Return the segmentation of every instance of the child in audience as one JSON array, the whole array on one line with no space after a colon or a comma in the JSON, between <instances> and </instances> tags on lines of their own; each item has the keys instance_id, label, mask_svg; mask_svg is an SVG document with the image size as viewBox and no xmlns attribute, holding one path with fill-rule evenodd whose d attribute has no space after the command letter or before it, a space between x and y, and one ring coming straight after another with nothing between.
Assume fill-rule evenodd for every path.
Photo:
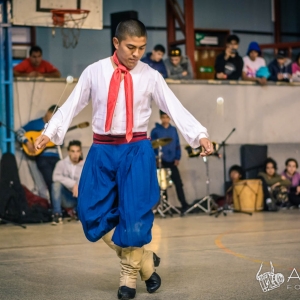
<instances>
[{"instance_id":1,"label":"child in audience","mask_svg":"<svg viewBox=\"0 0 300 300\"><path fill-rule=\"evenodd\" d=\"M212 197L216 202L219 207L223 207L226 203L227 204L232 207L233 203L233 190L234 186L238 181L242 180L243 170L241 166L237 165L234 165L230 167L229 172L230 182L226 183L226 192L225 196L220 196L213 194L211 195Z\"/></svg>"},{"instance_id":2,"label":"child in audience","mask_svg":"<svg viewBox=\"0 0 300 300\"><path fill-rule=\"evenodd\" d=\"M268 66L270 72L270 76L268 80L277 82L278 81L289 82L292 77L292 70L290 62L290 58L289 60L287 50L279 49L276 57Z\"/></svg>"},{"instance_id":3,"label":"child in audience","mask_svg":"<svg viewBox=\"0 0 300 300\"><path fill-rule=\"evenodd\" d=\"M297 82L299 82L300 80L300 52L299 52L294 63L292 65L292 81Z\"/></svg>"},{"instance_id":4,"label":"child in audience","mask_svg":"<svg viewBox=\"0 0 300 300\"><path fill-rule=\"evenodd\" d=\"M276 211L277 209L276 205L284 207L287 206L288 199L287 194L287 189L291 184L291 182L283 176L276 173L277 165L276 161L269 157L265 162L264 167L264 172L259 172L258 176L263 182L264 195L265 201L265 210Z\"/></svg>"},{"instance_id":5,"label":"child in audience","mask_svg":"<svg viewBox=\"0 0 300 300\"><path fill-rule=\"evenodd\" d=\"M282 172L282 176L283 176L291 182L291 186L288 192L289 201L292 206L297 206L297 208L300 204L300 174L298 171L297 173L298 164L297 160L292 158L288 158L285 163L286 169Z\"/></svg>"},{"instance_id":6,"label":"child in audience","mask_svg":"<svg viewBox=\"0 0 300 300\"><path fill-rule=\"evenodd\" d=\"M229 175L231 183L231 186L227 189L226 193L227 203L231 205L233 204L233 191L234 185L242 179L243 170L242 169L239 165L232 165L229 171Z\"/></svg>"},{"instance_id":7,"label":"child in audience","mask_svg":"<svg viewBox=\"0 0 300 300\"><path fill-rule=\"evenodd\" d=\"M260 76L257 72L262 70L263 68L267 69L265 60L261 56L261 50L257 42L251 42L249 45L248 49L247 54L243 59L244 64L242 76L243 80L251 81L255 81L260 84L264 86L267 82L267 78L268 76L267 74L264 76Z\"/></svg>"},{"instance_id":8,"label":"child in audience","mask_svg":"<svg viewBox=\"0 0 300 300\"><path fill-rule=\"evenodd\" d=\"M242 57L238 53L238 49L240 40L238 36L234 35L229 35L226 42L226 47L225 51L221 53L216 57L215 66L215 73L216 71L215 77L216 79L225 80L239 80L242 75L243 65L243 61Z\"/></svg>"}]
</instances>

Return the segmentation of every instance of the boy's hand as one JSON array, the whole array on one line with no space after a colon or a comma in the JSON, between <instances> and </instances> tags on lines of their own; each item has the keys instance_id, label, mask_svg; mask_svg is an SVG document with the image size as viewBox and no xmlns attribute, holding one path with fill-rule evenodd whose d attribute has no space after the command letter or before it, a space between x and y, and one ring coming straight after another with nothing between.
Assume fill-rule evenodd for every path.
<instances>
[{"instance_id":1,"label":"boy's hand","mask_svg":"<svg viewBox=\"0 0 300 300\"><path fill-rule=\"evenodd\" d=\"M204 151L200 153L201 156L204 157L202 156L207 156L211 154L212 154L213 150L212 144L211 144L210 140L206 138L202 138L201 140L200 138L200 146L204 148Z\"/></svg>"},{"instance_id":2,"label":"boy's hand","mask_svg":"<svg viewBox=\"0 0 300 300\"><path fill-rule=\"evenodd\" d=\"M50 138L45 135L40 135L42 136L39 136L36 140L34 144L35 149L37 150L44 149L46 145L50 140Z\"/></svg>"}]
</instances>

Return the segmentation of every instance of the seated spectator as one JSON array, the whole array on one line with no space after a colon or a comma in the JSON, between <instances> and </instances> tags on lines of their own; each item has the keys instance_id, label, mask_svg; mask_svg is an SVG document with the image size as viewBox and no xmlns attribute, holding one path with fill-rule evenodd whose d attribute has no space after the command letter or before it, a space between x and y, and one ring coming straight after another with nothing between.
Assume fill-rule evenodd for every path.
<instances>
[{"instance_id":1,"label":"seated spectator","mask_svg":"<svg viewBox=\"0 0 300 300\"><path fill-rule=\"evenodd\" d=\"M243 60L241 56L240 57L237 51L239 46L239 38L235 35L230 35L227 39L226 47L225 51L217 56L215 64L215 70L216 74L214 78L224 80L238 80L242 77L243 64Z\"/></svg>"},{"instance_id":2,"label":"seated spectator","mask_svg":"<svg viewBox=\"0 0 300 300\"><path fill-rule=\"evenodd\" d=\"M160 45L156 45L152 51L152 52L147 53L145 57L141 59L141 61L147 64L151 67L159 72L165 78L167 78L167 71L165 65L163 61L163 57L165 53L165 49L164 46Z\"/></svg>"},{"instance_id":3,"label":"seated spectator","mask_svg":"<svg viewBox=\"0 0 300 300\"><path fill-rule=\"evenodd\" d=\"M42 132L54 113L58 107L55 105L51 105L48 109L44 116L30 121L28 123L17 130L17 140L19 141L23 148L27 148L30 154L35 157L36 164L38 169L42 175L46 185L49 192L51 202L52 204L52 197L51 193L52 181L53 172L57 162L59 161L59 155L58 150L56 146L50 147L45 147L42 153L38 155L35 155L34 140L26 138L26 132L32 132L30 131L38 132Z\"/></svg>"},{"instance_id":4,"label":"seated spectator","mask_svg":"<svg viewBox=\"0 0 300 300\"><path fill-rule=\"evenodd\" d=\"M76 212L78 192L78 187L79 181L84 163L82 158L82 154L81 141L74 140L69 142L68 149L68 156L62 160L57 163L53 173L52 196L52 204L53 208L52 225L56 225L62 222L62 207L68 210L70 215L70 210L74 209L71 214L72 217L77 218L77 212Z\"/></svg>"},{"instance_id":5,"label":"seated spectator","mask_svg":"<svg viewBox=\"0 0 300 300\"><path fill-rule=\"evenodd\" d=\"M180 48L172 48L169 53L169 57L165 61L165 65L167 70L168 78L175 79L192 79L194 78L193 71L190 60L187 56L182 56Z\"/></svg>"},{"instance_id":6,"label":"seated spectator","mask_svg":"<svg viewBox=\"0 0 300 300\"><path fill-rule=\"evenodd\" d=\"M300 204L300 173L297 172L298 164L297 160L292 158L288 158L285 163L286 169L282 172L282 176L283 176L291 182L291 186L289 190L288 191L289 201L291 206L297 206L297 208Z\"/></svg>"},{"instance_id":7,"label":"seated spectator","mask_svg":"<svg viewBox=\"0 0 300 300\"><path fill-rule=\"evenodd\" d=\"M60 77L60 73L58 69L48 62L42 59L42 49L38 46L33 46L30 50L30 56L14 67L13 72L15 77L51 77L56 78Z\"/></svg>"},{"instance_id":8,"label":"seated spectator","mask_svg":"<svg viewBox=\"0 0 300 300\"><path fill-rule=\"evenodd\" d=\"M277 168L277 164L272 158L268 158L265 162L264 167L264 172L259 172L258 177L263 181L263 188L265 203L264 201L265 210L273 211L277 211L277 206L282 206L282 207L286 206L288 202L287 189L291 184L291 182L283 176L276 173Z\"/></svg>"},{"instance_id":9,"label":"seated spectator","mask_svg":"<svg viewBox=\"0 0 300 300\"><path fill-rule=\"evenodd\" d=\"M270 63L268 67L270 72L270 76L268 80L273 81L278 81L289 82L292 76L292 71L291 64L288 62L290 61L287 56L287 51L282 49L278 51L276 59L275 59Z\"/></svg>"},{"instance_id":10,"label":"seated spectator","mask_svg":"<svg viewBox=\"0 0 300 300\"><path fill-rule=\"evenodd\" d=\"M294 63L292 65L292 81L299 82L300 80L300 52L299 52Z\"/></svg>"},{"instance_id":11,"label":"seated spectator","mask_svg":"<svg viewBox=\"0 0 300 300\"><path fill-rule=\"evenodd\" d=\"M261 50L257 42L251 42L249 45L248 49L247 54L243 59L244 64L242 76L243 80L251 81L255 81L261 85L265 85L267 82L267 77L261 76L260 77L258 71L263 69L261 68L263 68L267 69L265 60L261 56Z\"/></svg>"},{"instance_id":12,"label":"seated spectator","mask_svg":"<svg viewBox=\"0 0 300 300\"><path fill-rule=\"evenodd\" d=\"M219 207L223 207L226 203L227 204L232 207L233 203L233 189L235 184L241 180L242 180L243 172L242 167L238 165L232 165L229 170L229 174L230 182L226 183L226 194L225 196L211 195L212 197L217 203Z\"/></svg>"}]
</instances>

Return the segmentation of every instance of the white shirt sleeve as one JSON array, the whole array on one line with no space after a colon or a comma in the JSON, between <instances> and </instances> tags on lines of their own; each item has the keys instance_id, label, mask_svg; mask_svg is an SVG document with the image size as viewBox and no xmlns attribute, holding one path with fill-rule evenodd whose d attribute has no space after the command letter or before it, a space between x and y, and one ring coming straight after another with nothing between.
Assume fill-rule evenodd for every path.
<instances>
[{"instance_id":1,"label":"white shirt sleeve","mask_svg":"<svg viewBox=\"0 0 300 300\"><path fill-rule=\"evenodd\" d=\"M73 119L88 103L90 99L91 89L91 83L90 70L88 66L83 72L80 77L78 82L71 94L66 101L57 111L53 116L47 125L43 133L45 135L49 137L51 141L58 145L62 144L66 133Z\"/></svg>"},{"instance_id":2,"label":"white shirt sleeve","mask_svg":"<svg viewBox=\"0 0 300 300\"><path fill-rule=\"evenodd\" d=\"M196 148L200 146L200 142L199 142L201 138L208 138L207 129L200 124L189 111L187 111L171 90L166 83L162 76L156 71L156 81L152 95L153 99L160 109L170 116L182 134L185 139L192 148Z\"/></svg>"}]
</instances>

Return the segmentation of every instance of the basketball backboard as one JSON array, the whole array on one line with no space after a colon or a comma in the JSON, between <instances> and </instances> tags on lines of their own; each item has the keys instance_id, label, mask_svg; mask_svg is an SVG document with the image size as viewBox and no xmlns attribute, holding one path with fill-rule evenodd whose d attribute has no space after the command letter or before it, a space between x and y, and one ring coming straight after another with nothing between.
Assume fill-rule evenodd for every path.
<instances>
[{"instance_id":1,"label":"basketball backboard","mask_svg":"<svg viewBox=\"0 0 300 300\"><path fill-rule=\"evenodd\" d=\"M40 26L53 27L53 23L51 10L58 9L83 9L91 11L83 24L82 29L103 29L103 20L102 16L103 8L102 0L13 0L13 25L32 26Z\"/></svg>"}]
</instances>

